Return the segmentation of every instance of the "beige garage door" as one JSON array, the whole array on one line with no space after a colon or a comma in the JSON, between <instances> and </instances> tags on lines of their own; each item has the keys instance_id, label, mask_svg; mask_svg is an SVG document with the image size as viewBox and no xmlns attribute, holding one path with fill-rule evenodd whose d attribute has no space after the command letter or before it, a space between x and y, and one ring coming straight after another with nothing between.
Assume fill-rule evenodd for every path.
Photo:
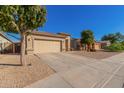
<instances>
[{"instance_id":1,"label":"beige garage door","mask_svg":"<svg viewBox=\"0 0 124 93\"><path fill-rule=\"evenodd\" d=\"M55 41L41 40L35 40L34 43L34 53L42 53L55 52L60 52L61 50L61 45L60 41Z\"/></svg>"}]
</instances>

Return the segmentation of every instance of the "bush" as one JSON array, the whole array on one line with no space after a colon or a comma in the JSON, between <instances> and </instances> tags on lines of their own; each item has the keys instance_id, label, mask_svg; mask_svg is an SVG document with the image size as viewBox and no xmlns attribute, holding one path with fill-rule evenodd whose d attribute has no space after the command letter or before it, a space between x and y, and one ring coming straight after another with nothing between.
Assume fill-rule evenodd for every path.
<instances>
[{"instance_id":1,"label":"bush","mask_svg":"<svg viewBox=\"0 0 124 93\"><path fill-rule=\"evenodd\" d=\"M121 43L124 47L124 41L123 41Z\"/></svg>"},{"instance_id":2,"label":"bush","mask_svg":"<svg viewBox=\"0 0 124 93\"><path fill-rule=\"evenodd\" d=\"M108 51L115 52L119 52L124 51L124 44L120 43L115 43L113 44L109 45L111 46L106 46L104 49Z\"/></svg>"}]
</instances>

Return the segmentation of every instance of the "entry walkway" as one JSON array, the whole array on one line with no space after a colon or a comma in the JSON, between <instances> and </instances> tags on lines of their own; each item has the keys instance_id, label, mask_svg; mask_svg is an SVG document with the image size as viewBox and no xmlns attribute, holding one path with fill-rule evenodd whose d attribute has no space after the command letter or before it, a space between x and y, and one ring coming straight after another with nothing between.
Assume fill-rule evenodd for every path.
<instances>
[{"instance_id":1,"label":"entry walkway","mask_svg":"<svg viewBox=\"0 0 124 93\"><path fill-rule=\"evenodd\" d=\"M63 88L73 87L76 88L83 88L102 87L108 87L112 88L113 87L120 88L124 87L124 53L119 54L111 57L100 60L89 58L82 56L75 55L64 53L51 53L47 54L39 54L37 55L40 59L51 67L56 71L56 74L51 75L51 76L37 82L26 87L42 87L50 88L48 87L54 88L58 88L56 87Z\"/></svg>"}]
</instances>

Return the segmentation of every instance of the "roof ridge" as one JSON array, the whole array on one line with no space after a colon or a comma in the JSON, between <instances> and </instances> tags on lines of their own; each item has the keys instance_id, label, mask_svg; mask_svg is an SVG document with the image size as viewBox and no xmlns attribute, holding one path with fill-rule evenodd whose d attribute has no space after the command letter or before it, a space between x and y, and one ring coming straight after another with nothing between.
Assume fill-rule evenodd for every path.
<instances>
[{"instance_id":1,"label":"roof ridge","mask_svg":"<svg viewBox=\"0 0 124 93\"><path fill-rule=\"evenodd\" d=\"M30 33L35 34L43 35L50 36L63 37L64 39L65 36L59 34L48 32L43 32L39 31L41 32L35 30Z\"/></svg>"}]
</instances>

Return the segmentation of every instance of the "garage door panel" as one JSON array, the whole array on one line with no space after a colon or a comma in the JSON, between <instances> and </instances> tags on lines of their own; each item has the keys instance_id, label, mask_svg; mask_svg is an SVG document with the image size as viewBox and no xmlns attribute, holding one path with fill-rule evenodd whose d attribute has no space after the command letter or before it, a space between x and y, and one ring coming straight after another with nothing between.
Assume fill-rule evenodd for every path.
<instances>
[{"instance_id":1,"label":"garage door panel","mask_svg":"<svg viewBox=\"0 0 124 93\"><path fill-rule=\"evenodd\" d=\"M61 45L60 41L55 41L41 40L35 40L34 43L34 52L37 53L41 53L54 52L60 52L61 46Z\"/></svg>"}]
</instances>

